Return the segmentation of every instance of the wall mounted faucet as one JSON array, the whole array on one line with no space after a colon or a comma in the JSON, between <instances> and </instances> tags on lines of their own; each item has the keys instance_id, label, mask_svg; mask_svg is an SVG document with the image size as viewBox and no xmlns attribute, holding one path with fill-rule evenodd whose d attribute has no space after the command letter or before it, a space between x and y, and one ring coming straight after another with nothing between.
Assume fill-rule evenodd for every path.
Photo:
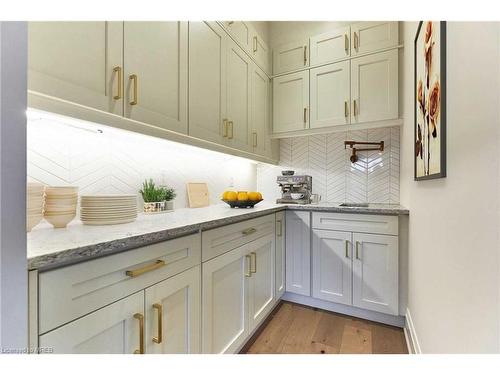
<instances>
[{"instance_id":1,"label":"wall mounted faucet","mask_svg":"<svg viewBox=\"0 0 500 375\"><path fill-rule=\"evenodd\" d=\"M350 157L350 162L354 163L359 160L358 159L357 152L360 151L380 151L380 152L384 151L384 141L378 142L366 142L348 141L344 141L344 145L346 150L348 145L352 149L352 153ZM353 147L356 145L366 145L379 146L375 148L359 148Z\"/></svg>"}]
</instances>

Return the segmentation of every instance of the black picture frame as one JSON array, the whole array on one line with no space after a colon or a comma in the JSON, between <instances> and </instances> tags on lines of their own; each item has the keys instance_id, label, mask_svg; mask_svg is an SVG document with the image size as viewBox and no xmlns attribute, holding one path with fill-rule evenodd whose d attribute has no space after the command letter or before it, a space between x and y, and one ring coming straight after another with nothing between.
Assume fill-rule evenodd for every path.
<instances>
[{"instance_id":1,"label":"black picture frame","mask_svg":"<svg viewBox=\"0 0 500 375\"><path fill-rule=\"evenodd\" d=\"M440 109L440 172L422 176L417 176L417 113L418 109L417 102L417 43L424 21L420 21L416 33L414 43L414 99L413 103L414 109L414 146L413 150L414 164L414 180L417 181L428 180L446 177L447 173L446 158L446 93L446 69L447 65L446 58L446 43L447 39L446 28L446 21L440 21L440 44L439 48L440 58L440 86L441 90Z\"/></svg>"}]
</instances>

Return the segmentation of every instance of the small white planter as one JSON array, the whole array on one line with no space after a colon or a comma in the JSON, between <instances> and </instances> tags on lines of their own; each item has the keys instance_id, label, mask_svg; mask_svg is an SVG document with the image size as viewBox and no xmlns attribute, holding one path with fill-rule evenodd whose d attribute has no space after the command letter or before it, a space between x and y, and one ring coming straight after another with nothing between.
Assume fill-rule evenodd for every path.
<instances>
[{"instance_id":1,"label":"small white planter","mask_svg":"<svg viewBox=\"0 0 500 375\"><path fill-rule=\"evenodd\" d=\"M161 213L174 210L173 209L173 201L164 201L160 202L144 202L144 213L148 214L152 214Z\"/></svg>"}]
</instances>

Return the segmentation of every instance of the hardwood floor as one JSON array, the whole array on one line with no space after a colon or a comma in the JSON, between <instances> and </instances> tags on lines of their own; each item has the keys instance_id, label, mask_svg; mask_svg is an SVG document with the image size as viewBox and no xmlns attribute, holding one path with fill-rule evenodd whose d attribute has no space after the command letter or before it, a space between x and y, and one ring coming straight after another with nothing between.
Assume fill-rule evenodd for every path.
<instances>
[{"instance_id":1,"label":"hardwood floor","mask_svg":"<svg viewBox=\"0 0 500 375\"><path fill-rule=\"evenodd\" d=\"M309 307L287 302L283 302L280 307L273 312L272 316L263 329L244 352L250 354L264 353L269 354L294 354L298 353L307 354L408 354L403 329Z\"/></svg>"}]
</instances>

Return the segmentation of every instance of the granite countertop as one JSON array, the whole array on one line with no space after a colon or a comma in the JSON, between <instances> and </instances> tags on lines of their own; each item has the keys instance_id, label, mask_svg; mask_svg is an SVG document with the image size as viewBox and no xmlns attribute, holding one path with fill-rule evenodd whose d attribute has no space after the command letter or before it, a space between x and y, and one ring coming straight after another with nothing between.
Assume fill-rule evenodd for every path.
<instances>
[{"instance_id":1,"label":"granite countertop","mask_svg":"<svg viewBox=\"0 0 500 375\"><path fill-rule=\"evenodd\" d=\"M64 229L54 229L49 223L43 222L27 234L27 246L28 266L30 270L36 269L43 271L79 262L97 257L108 255L189 234L261 216L286 209L332 212L396 215L408 215L409 211L400 205L372 204L368 207L339 207L340 203L324 203L304 205L292 205L268 203L264 201L252 209L232 209L224 203L202 208L183 208L167 213L155 215L149 215L139 214L136 221L128 224L101 226L92 226L84 225L78 220L74 220Z\"/></svg>"}]
</instances>

